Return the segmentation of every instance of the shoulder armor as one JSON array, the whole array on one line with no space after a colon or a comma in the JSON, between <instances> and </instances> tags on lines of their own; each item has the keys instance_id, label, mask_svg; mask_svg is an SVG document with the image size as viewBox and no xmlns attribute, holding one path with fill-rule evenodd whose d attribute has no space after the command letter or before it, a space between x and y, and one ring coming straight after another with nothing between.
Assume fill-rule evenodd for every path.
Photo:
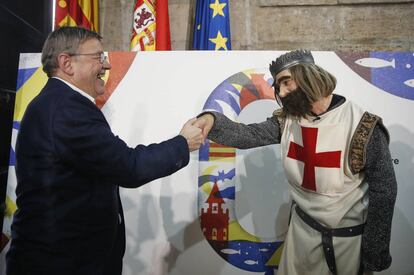
<instances>
[{"instance_id":1,"label":"shoulder armor","mask_svg":"<svg viewBox=\"0 0 414 275\"><path fill-rule=\"evenodd\" d=\"M273 112L273 116L278 122L280 130L279 128L280 135L279 136L279 140L281 140L281 136L282 137L285 124L286 117L281 108L276 110Z\"/></svg>"},{"instance_id":2,"label":"shoulder armor","mask_svg":"<svg viewBox=\"0 0 414 275\"><path fill-rule=\"evenodd\" d=\"M382 128L386 134L389 143L389 136L388 132L384 126L380 117L365 111L355 131L351 140L349 154L349 162L352 173L356 174L360 172L364 169L366 161L366 151L367 145L372 135L374 129L377 124L382 127Z\"/></svg>"}]
</instances>

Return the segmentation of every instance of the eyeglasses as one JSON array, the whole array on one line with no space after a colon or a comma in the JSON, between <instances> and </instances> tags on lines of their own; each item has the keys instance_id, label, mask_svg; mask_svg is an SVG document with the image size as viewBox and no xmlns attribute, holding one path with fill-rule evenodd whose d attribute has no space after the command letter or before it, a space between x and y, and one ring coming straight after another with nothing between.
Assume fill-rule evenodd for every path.
<instances>
[{"instance_id":1,"label":"eyeglasses","mask_svg":"<svg viewBox=\"0 0 414 275\"><path fill-rule=\"evenodd\" d=\"M69 56L95 56L96 60L97 58L102 65L107 59L107 57L104 52L100 52L96 53L77 53L69 54Z\"/></svg>"}]
</instances>

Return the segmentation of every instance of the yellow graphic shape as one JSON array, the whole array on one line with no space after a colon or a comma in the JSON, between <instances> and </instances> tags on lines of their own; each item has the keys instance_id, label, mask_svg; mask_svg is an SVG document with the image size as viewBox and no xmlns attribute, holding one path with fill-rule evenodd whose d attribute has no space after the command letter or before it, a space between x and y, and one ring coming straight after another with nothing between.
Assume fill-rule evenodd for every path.
<instances>
[{"instance_id":1,"label":"yellow graphic shape","mask_svg":"<svg viewBox=\"0 0 414 275\"><path fill-rule=\"evenodd\" d=\"M214 171L215 170L220 166L216 165L213 165L211 166L210 166L206 168L201 172L201 176L207 175L211 175Z\"/></svg>"},{"instance_id":2,"label":"yellow graphic shape","mask_svg":"<svg viewBox=\"0 0 414 275\"><path fill-rule=\"evenodd\" d=\"M279 265L281 256L283 251L284 244L285 243L281 244L272 256L268 261L266 264L268 266L274 266Z\"/></svg>"},{"instance_id":3,"label":"yellow graphic shape","mask_svg":"<svg viewBox=\"0 0 414 275\"><path fill-rule=\"evenodd\" d=\"M237 220L233 221L232 220L229 224L229 241L241 240L246 241L257 242L261 242L261 240L256 236L252 235L243 229Z\"/></svg>"},{"instance_id":4,"label":"yellow graphic shape","mask_svg":"<svg viewBox=\"0 0 414 275\"><path fill-rule=\"evenodd\" d=\"M254 69L249 69L242 72L250 79L252 79L252 75L257 75L257 71Z\"/></svg>"},{"instance_id":5,"label":"yellow graphic shape","mask_svg":"<svg viewBox=\"0 0 414 275\"><path fill-rule=\"evenodd\" d=\"M28 105L34 97L38 95L46 83L48 79L47 75L42 71L42 67L39 67L35 72L20 88L16 93L15 108L14 116L13 120L16 121L21 121L21 120Z\"/></svg>"},{"instance_id":6,"label":"yellow graphic shape","mask_svg":"<svg viewBox=\"0 0 414 275\"><path fill-rule=\"evenodd\" d=\"M204 183L201 187L202 191L206 194L210 194L212 189L212 186L210 184Z\"/></svg>"},{"instance_id":7,"label":"yellow graphic shape","mask_svg":"<svg viewBox=\"0 0 414 275\"><path fill-rule=\"evenodd\" d=\"M225 15L223 11L223 8L228 4L224 3L220 3L219 0L215 0L215 3L210 4L210 8L213 10L213 14L212 16L213 18L218 14L224 17L225 17Z\"/></svg>"},{"instance_id":8,"label":"yellow graphic shape","mask_svg":"<svg viewBox=\"0 0 414 275\"><path fill-rule=\"evenodd\" d=\"M241 91L243 87L244 86L234 83L230 84L235 88L236 88L238 92L242 92Z\"/></svg>"},{"instance_id":9,"label":"yellow graphic shape","mask_svg":"<svg viewBox=\"0 0 414 275\"><path fill-rule=\"evenodd\" d=\"M10 197L6 195L6 202L5 217L11 217L17 209L17 207L15 203Z\"/></svg>"},{"instance_id":10,"label":"yellow graphic shape","mask_svg":"<svg viewBox=\"0 0 414 275\"><path fill-rule=\"evenodd\" d=\"M212 175L215 169L216 170L218 167L218 165L213 165L208 167L201 172L201 176L206 175ZM205 182L201 187L202 191L206 194L210 194L213 186L210 184L205 184L209 182Z\"/></svg>"},{"instance_id":11,"label":"yellow graphic shape","mask_svg":"<svg viewBox=\"0 0 414 275\"><path fill-rule=\"evenodd\" d=\"M234 162L234 158L229 158L215 157L211 157L210 160L213 161L228 162Z\"/></svg>"},{"instance_id":12,"label":"yellow graphic shape","mask_svg":"<svg viewBox=\"0 0 414 275\"><path fill-rule=\"evenodd\" d=\"M228 50L226 44L226 43L228 40L228 38L222 36L221 32L219 30L216 38L209 38L210 41L215 44L215 50L218 50L222 48L226 50Z\"/></svg>"}]
</instances>

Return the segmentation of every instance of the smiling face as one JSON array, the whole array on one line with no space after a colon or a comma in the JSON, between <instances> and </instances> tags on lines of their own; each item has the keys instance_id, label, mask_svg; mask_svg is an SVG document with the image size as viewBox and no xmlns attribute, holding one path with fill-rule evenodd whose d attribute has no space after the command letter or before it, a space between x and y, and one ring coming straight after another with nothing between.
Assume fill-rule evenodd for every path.
<instances>
[{"instance_id":1,"label":"smiling face","mask_svg":"<svg viewBox=\"0 0 414 275\"><path fill-rule=\"evenodd\" d=\"M106 70L110 70L111 66L105 58L102 63L100 56L103 51L102 43L97 39L88 39L80 45L74 54L70 56L73 73L71 77L71 83L94 98L105 93L104 87L105 83L103 79L102 79L105 74Z\"/></svg>"}]
</instances>

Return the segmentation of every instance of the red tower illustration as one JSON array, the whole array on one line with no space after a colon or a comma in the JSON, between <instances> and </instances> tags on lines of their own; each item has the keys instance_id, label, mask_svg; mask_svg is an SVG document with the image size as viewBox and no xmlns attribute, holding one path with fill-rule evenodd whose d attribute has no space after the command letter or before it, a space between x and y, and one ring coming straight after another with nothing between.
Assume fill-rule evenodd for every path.
<instances>
[{"instance_id":1,"label":"red tower illustration","mask_svg":"<svg viewBox=\"0 0 414 275\"><path fill-rule=\"evenodd\" d=\"M201 227L205 236L207 240L228 241L229 217L229 208L224 211L223 206L225 203L222 197L218 188L217 182L215 182L212 190L206 202L208 205L207 209L203 208L200 217L201 223Z\"/></svg>"}]
</instances>

